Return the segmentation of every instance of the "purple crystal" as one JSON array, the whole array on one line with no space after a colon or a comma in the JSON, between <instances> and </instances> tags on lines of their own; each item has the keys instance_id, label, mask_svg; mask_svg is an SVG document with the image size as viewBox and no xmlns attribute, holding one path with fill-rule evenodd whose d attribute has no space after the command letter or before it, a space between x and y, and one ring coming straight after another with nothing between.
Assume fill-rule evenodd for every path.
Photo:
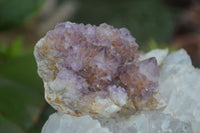
<instances>
[{"instance_id":1,"label":"purple crystal","mask_svg":"<svg viewBox=\"0 0 200 133\"><path fill-rule=\"evenodd\" d=\"M54 30L48 32L44 39L42 44L36 46L36 54L40 61L43 63L39 69L40 76L46 81L52 81L56 79L62 80L64 85L64 79L67 83L66 88L76 90L75 92L78 93L78 99L82 99L81 103L90 102L97 97L110 98L122 107L126 102L127 98L135 103L136 102L147 101L152 96L157 84L159 75L159 71L156 59L152 58L142 61L137 60L139 56L137 50L138 46L128 29L124 28L118 29L104 23L99 26L86 25L67 22L56 25ZM72 105L74 104L70 103L71 110L73 110ZM123 96L123 101L119 98ZM75 110L80 110L77 106Z\"/></svg>"}]
</instances>

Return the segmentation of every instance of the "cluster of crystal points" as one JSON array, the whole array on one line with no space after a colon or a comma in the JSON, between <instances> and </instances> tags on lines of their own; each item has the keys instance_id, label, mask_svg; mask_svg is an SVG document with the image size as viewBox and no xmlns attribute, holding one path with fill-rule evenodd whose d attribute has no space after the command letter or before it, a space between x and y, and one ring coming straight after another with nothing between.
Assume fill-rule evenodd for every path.
<instances>
[{"instance_id":1,"label":"cluster of crystal points","mask_svg":"<svg viewBox=\"0 0 200 133\"><path fill-rule=\"evenodd\" d=\"M138 111L133 115L127 117L117 116L114 118L94 119L89 115L84 116L80 117L76 117L58 112L51 115L43 127L42 133L104 133L199 133L200 131L200 77L200 69L194 68L192 65L190 58L184 50L179 50L174 52L167 56L168 50L154 50L144 55L140 56L140 59L144 59L155 56L158 62L160 70L160 75L158 88L153 96L158 102L158 107L151 109L143 109Z\"/></svg>"},{"instance_id":2,"label":"cluster of crystal points","mask_svg":"<svg viewBox=\"0 0 200 133\"><path fill-rule=\"evenodd\" d=\"M138 46L128 30L125 28L117 29L112 26L106 24L102 24L99 26L86 25L68 22L64 23L61 23L56 26L54 30L48 32L47 35L36 44L34 53L38 66L38 72L41 78L43 79L45 88L45 97L49 104L50 104L56 109L61 112L76 116L80 116L90 114L91 116L98 117L107 118L112 116L117 113L124 113L130 112L134 113L135 110L140 107L152 103L152 96L158 84L159 70L156 59L154 57L140 61L137 50Z\"/></svg>"}]
</instances>

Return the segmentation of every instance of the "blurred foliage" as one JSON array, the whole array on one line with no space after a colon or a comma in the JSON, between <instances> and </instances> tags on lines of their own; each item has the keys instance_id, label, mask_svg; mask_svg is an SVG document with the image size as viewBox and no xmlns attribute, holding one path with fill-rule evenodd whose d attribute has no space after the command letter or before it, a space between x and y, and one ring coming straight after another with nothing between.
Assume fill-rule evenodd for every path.
<instances>
[{"instance_id":1,"label":"blurred foliage","mask_svg":"<svg viewBox=\"0 0 200 133\"><path fill-rule=\"evenodd\" d=\"M37 67L32 52L33 49L27 51L23 50L23 40L20 36L10 45L1 45L1 50L0 52L3 58L1 59L6 59L0 65L0 132L5 133L18 133L28 130L32 126L36 119L39 115L41 110L44 103L43 94L43 88L41 79L37 76Z\"/></svg>"},{"instance_id":2,"label":"blurred foliage","mask_svg":"<svg viewBox=\"0 0 200 133\"><path fill-rule=\"evenodd\" d=\"M166 43L162 43L160 44L155 41L156 40L150 39L148 42L148 47L149 47L148 51L147 50L143 52L146 52L156 49L163 49L168 48L169 52L170 53L179 49L174 45L170 44L172 45L170 45Z\"/></svg>"},{"instance_id":3,"label":"blurred foliage","mask_svg":"<svg viewBox=\"0 0 200 133\"><path fill-rule=\"evenodd\" d=\"M6 119L1 115L0 116L0 132L5 133L21 133L22 131L23 130L19 127L14 123L13 123Z\"/></svg>"},{"instance_id":4,"label":"blurred foliage","mask_svg":"<svg viewBox=\"0 0 200 133\"><path fill-rule=\"evenodd\" d=\"M44 2L44 0L9 0L0 0L0 31L8 29L13 28L21 24L26 22L28 20L32 18L37 12Z\"/></svg>"},{"instance_id":5,"label":"blurred foliage","mask_svg":"<svg viewBox=\"0 0 200 133\"><path fill-rule=\"evenodd\" d=\"M119 28L124 27L128 28L132 33L136 40L138 44L139 42L140 48L145 49L144 48L148 49L147 43L150 38L153 38L156 42L161 43L165 42L170 36L172 32L173 24L173 20L174 16L172 11L165 7L161 0L122 0L124 1L118 0L79 0L79 7L77 12L76 12L71 20L79 23L83 23L88 24L86 23L97 24L103 23L105 22Z\"/></svg>"},{"instance_id":6,"label":"blurred foliage","mask_svg":"<svg viewBox=\"0 0 200 133\"><path fill-rule=\"evenodd\" d=\"M18 36L11 44L0 43L0 133L20 133L24 132L33 133L40 133L43 125L46 120L51 113L55 112L53 108L48 105L44 111L45 105L42 80L38 77L37 70L37 66L33 54L33 46L24 48L24 39L22 36ZM42 113L42 116L39 115Z\"/></svg>"},{"instance_id":7,"label":"blurred foliage","mask_svg":"<svg viewBox=\"0 0 200 133\"><path fill-rule=\"evenodd\" d=\"M9 59L15 57L22 55L24 52L25 54L25 51L23 47L23 38L20 36L18 36L11 44L7 44L0 42L0 63Z\"/></svg>"}]
</instances>

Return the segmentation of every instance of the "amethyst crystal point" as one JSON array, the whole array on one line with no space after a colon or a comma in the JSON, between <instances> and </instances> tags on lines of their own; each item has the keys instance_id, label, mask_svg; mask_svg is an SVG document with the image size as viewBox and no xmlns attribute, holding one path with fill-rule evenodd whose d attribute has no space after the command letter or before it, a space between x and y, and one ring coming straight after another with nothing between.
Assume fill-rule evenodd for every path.
<instances>
[{"instance_id":1,"label":"amethyst crystal point","mask_svg":"<svg viewBox=\"0 0 200 133\"><path fill-rule=\"evenodd\" d=\"M139 61L137 50L138 46L128 30L125 28L117 29L112 26L106 24L102 24L99 26L86 25L67 22L56 25L55 29L48 32L47 35L38 42L35 47L34 54L37 62L39 75L43 79L45 88L45 97L48 103L52 105L56 110L66 113L77 116L89 114L98 117L109 117L124 108L129 106L130 103L136 105L147 102L152 95L157 85L159 72L157 63L155 58L151 58L143 61Z\"/></svg>"}]
</instances>

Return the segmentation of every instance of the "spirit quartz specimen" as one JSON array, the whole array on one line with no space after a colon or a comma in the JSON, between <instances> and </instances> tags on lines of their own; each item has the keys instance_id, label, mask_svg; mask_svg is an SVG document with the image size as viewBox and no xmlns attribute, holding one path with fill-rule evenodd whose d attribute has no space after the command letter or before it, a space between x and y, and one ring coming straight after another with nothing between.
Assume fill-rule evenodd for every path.
<instances>
[{"instance_id":1,"label":"spirit quartz specimen","mask_svg":"<svg viewBox=\"0 0 200 133\"><path fill-rule=\"evenodd\" d=\"M128 30L125 28L117 29L112 26L105 24L105 23L98 26L71 23L71 22L63 23L57 24L54 30L49 31L35 46L34 54L37 62L39 76L43 79L45 90L45 97L48 103L60 112L76 116L89 115L98 118L107 118L115 116L115 114L133 114L138 109L143 106L146 106L153 103L152 96L158 84L159 70L156 59L154 57L139 61L138 46Z\"/></svg>"},{"instance_id":2,"label":"spirit quartz specimen","mask_svg":"<svg viewBox=\"0 0 200 133\"><path fill-rule=\"evenodd\" d=\"M154 50L144 55L139 55L137 51L138 46L135 41L126 28L117 29L104 23L99 26L86 25L67 22L58 25L36 44L34 52L38 67L38 73L44 82L45 92L45 97L48 103L52 105L58 112L51 115L42 130L42 133L129 133L199 133L200 129L200 70L193 67L190 58L184 50L175 51L169 55L167 50ZM159 68L160 70L160 78L159 75Z\"/></svg>"}]
</instances>

